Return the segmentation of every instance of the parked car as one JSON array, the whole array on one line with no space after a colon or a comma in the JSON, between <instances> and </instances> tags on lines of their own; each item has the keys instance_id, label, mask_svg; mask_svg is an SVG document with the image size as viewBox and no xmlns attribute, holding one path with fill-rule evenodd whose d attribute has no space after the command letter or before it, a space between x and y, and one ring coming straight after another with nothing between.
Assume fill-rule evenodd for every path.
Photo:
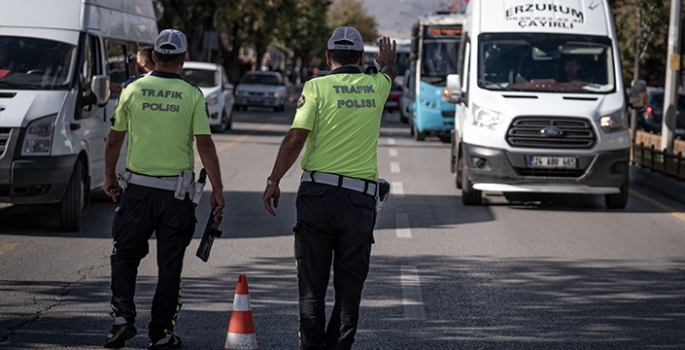
<instances>
[{"instance_id":1,"label":"parked car","mask_svg":"<svg viewBox=\"0 0 685 350\"><path fill-rule=\"evenodd\" d=\"M390 112L399 111L400 109L400 100L402 96L402 86L396 83L393 83L389 96L384 106L385 110Z\"/></svg>"},{"instance_id":2,"label":"parked car","mask_svg":"<svg viewBox=\"0 0 685 350\"><path fill-rule=\"evenodd\" d=\"M249 71L244 76L239 83L235 90L235 105L238 110L242 109L247 110L249 106L262 107L273 107L275 111L283 111L286 102L288 98L287 88L281 74L277 72L269 71Z\"/></svg>"},{"instance_id":3,"label":"parked car","mask_svg":"<svg viewBox=\"0 0 685 350\"><path fill-rule=\"evenodd\" d=\"M638 123L638 128L641 128L649 132L660 133L662 127L664 100L664 89L648 89L647 94L648 96L647 103L641 111L641 117ZM685 139L685 92L679 92L676 113L676 130L675 135Z\"/></svg>"},{"instance_id":4,"label":"parked car","mask_svg":"<svg viewBox=\"0 0 685 350\"><path fill-rule=\"evenodd\" d=\"M184 65L181 75L185 80L199 87L205 96L210 117L209 121L212 132L221 132L232 129L232 117L234 102L233 91L234 87L228 80L223 67L219 64L200 62L186 61Z\"/></svg>"}]
</instances>

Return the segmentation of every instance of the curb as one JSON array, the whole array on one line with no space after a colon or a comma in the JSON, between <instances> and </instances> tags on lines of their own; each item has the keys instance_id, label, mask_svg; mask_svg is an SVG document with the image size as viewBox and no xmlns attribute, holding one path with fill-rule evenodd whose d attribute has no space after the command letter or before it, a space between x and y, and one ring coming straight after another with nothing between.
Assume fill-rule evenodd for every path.
<instances>
[{"instance_id":1,"label":"curb","mask_svg":"<svg viewBox=\"0 0 685 350\"><path fill-rule=\"evenodd\" d=\"M647 188L679 202L685 204L685 181L680 181L671 176L636 165L630 165L630 182Z\"/></svg>"}]
</instances>

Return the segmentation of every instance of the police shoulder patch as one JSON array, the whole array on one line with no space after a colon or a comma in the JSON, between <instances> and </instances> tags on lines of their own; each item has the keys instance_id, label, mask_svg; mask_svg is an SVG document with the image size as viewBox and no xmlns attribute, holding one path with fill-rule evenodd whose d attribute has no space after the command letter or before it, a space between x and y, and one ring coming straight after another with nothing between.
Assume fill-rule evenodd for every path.
<instances>
[{"instance_id":1,"label":"police shoulder patch","mask_svg":"<svg viewBox=\"0 0 685 350\"><path fill-rule=\"evenodd\" d=\"M304 96L305 95L300 95L300 96L297 103L297 109L301 108L305 104L306 100Z\"/></svg>"}]
</instances>

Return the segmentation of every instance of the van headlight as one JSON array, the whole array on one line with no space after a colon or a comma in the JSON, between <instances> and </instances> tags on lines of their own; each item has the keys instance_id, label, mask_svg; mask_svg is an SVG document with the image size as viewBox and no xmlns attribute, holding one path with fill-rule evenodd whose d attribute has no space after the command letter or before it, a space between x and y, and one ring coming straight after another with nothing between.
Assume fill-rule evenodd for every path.
<instances>
[{"instance_id":1,"label":"van headlight","mask_svg":"<svg viewBox=\"0 0 685 350\"><path fill-rule=\"evenodd\" d=\"M603 116L599 119L601 128L607 133L612 133L622 131L628 129L628 121L627 112L623 109L609 115Z\"/></svg>"},{"instance_id":2,"label":"van headlight","mask_svg":"<svg viewBox=\"0 0 685 350\"><path fill-rule=\"evenodd\" d=\"M52 137L54 129L54 125L57 114L52 115L35 120L28 124L26 133L22 149L22 156L45 156L50 154Z\"/></svg>"},{"instance_id":3,"label":"van headlight","mask_svg":"<svg viewBox=\"0 0 685 350\"><path fill-rule=\"evenodd\" d=\"M490 110L486 108L480 107L474 104L473 107L474 113L474 117L473 124L480 127L489 128L494 130L501 124L504 118L500 113Z\"/></svg>"},{"instance_id":4,"label":"van headlight","mask_svg":"<svg viewBox=\"0 0 685 350\"><path fill-rule=\"evenodd\" d=\"M216 95L209 95L206 100L208 105L213 105L218 103L218 96Z\"/></svg>"}]
</instances>

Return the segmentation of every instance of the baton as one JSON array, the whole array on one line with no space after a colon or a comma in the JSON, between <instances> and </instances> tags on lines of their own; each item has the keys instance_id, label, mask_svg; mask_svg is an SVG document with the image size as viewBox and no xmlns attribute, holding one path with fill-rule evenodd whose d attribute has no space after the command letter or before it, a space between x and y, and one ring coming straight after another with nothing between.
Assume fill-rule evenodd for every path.
<instances>
[{"instance_id":1,"label":"baton","mask_svg":"<svg viewBox=\"0 0 685 350\"><path fill-rule=\"evenodd\" d=\"M203 235L201 239L200 244L197 250L196 255L198 257L204 262L208 261L212 246L215 238L222 236L222 231L218 229L221 223L222 217L220 217L215 221L213 221L213 212L215 208L212 208L209 218L204 230Z\"/></svg>"}]
</instances>

